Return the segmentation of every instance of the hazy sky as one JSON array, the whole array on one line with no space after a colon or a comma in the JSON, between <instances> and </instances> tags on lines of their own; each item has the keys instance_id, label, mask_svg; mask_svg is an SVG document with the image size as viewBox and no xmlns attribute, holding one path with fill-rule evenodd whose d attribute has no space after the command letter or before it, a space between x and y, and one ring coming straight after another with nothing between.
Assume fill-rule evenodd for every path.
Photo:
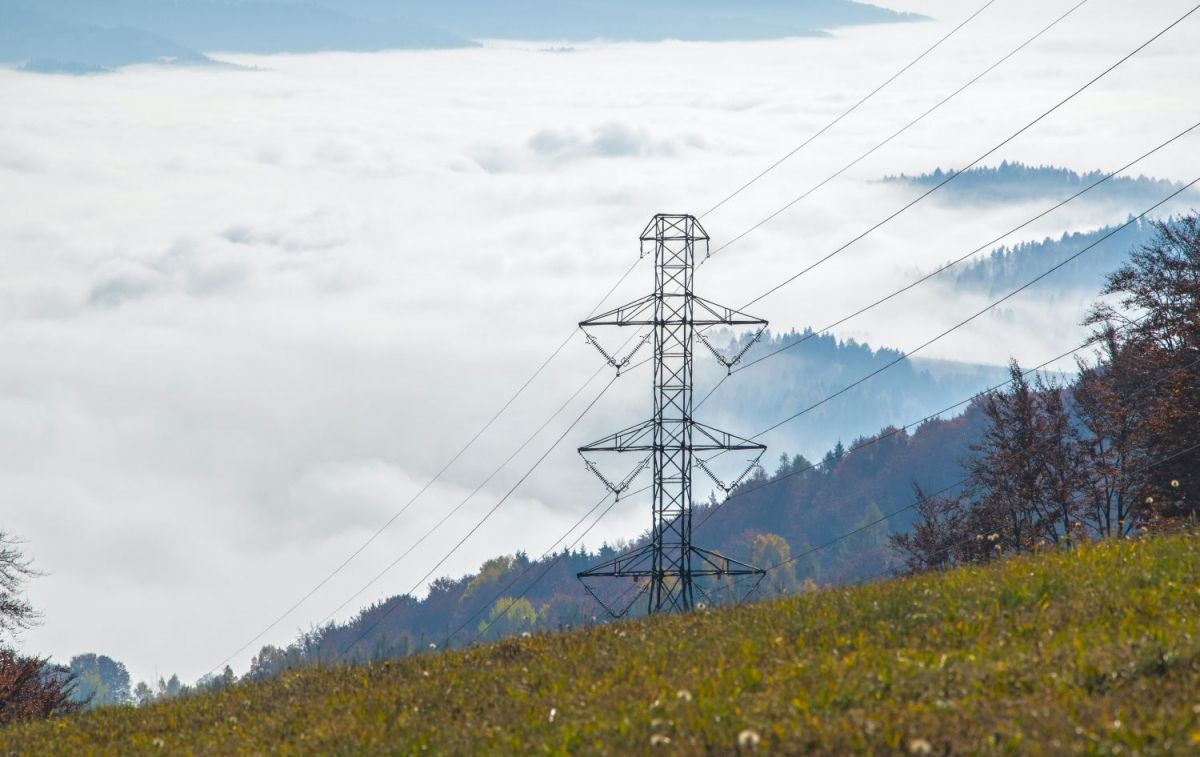
<instances>
[{"instance_id":1,"label":"hazy sky","mask_svg":"<svg viewBox=\"0 0 1200 757\"><path fill-rule=\"evenodd\" d=\"M50 77L0 71L0 453L0 526L24 538L43 576L29 587L46 623L22 638L24 649L60 658L95 650L125 661L138 679L176 672L190 681L220 662L337 565L436 471L572 329L636 256L637 235L653 212L701 212L840 112L967 14L962 2L894 2L940 21L842 31L834 37L745 44L600 44L494 43L472 50L264 57L222 56L254 70L135 68L95 78ZM1191 0L1092 0L1068 21L924 123L706 265L697 280L708 299L739 306L894 211L908 196L873 179L968 163L1187 10ZM1200 119L1200 14L988 161L1019 160L1090 170L1116 167ZM976 23L782 168L704 221L716 244L730 238L881 140L1076 2L1000 0ZM1040 205L958 209L931 200L753 309L782 329L825 324L1034 214ZM234 663L240 672L262 642L283 643L322 619L472 489L600 364L578 337L510 414L353 565ZM603 493L572 450L647 414L648 377L625 377L480 533L438 573L460 575L490 556L521 548L538 555ZM980 362L1040 361L1077 343L1083 303L1056 313L1021 298L930 354ZM605 373L436 537L343 612L406 590L515 482L609 378ZM838 335L902 349L919 344L983 303L928 287L847 325ZM1057 214L1011 242L1119 221L1137 209L1089 205ZM1144 173L1190 182L1200 170L1200 136L1143 165ZM639 534L648 523L644 506L633 501L616 510L587 542ZM612 300L628 300L650 289L649 266L640 266Z\"/></svg>"}]
</instances>

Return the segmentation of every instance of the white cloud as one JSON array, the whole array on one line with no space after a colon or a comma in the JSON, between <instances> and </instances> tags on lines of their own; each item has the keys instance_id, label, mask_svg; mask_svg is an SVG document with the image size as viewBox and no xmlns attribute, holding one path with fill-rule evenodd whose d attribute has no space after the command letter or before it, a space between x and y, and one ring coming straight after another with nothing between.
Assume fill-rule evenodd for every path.
<instances>
[{"instance_id":1,"label":"white cloud","mask_svg":"<svg viewBox=\"0 0 1200 757\"><path fill-rule=\"evenodd\" d=\"M236 58L259 70L136 68L100 78L34 77L0 70L0 91L22 107L0 109L0 352L0 495L7 504L2 526L24 537L48 576L30 586L47 624L25 637L29 649L62 657L93 650L125 659L136 673L202 674L340 562L464 443L632 262L643 224L654 211L701 211L809 135L946 30L943 23L848 30L833 38L738 44L581 45L570 55L541 55L536 44L441 52ZM865 229L905 202L901 192L868 182L882 175L965 164L1185 10L1176 0L1135 11L1116 0L1097 0L1066 25L910 133L702 268L697 280L706 297L737 306ZM1089 169L1116 166L1188 125L1197 96L1194 20L995 157ZM822 139L704 222L718 245L868 148L1062 11L1020 1L952 42ZM931 203L917 207L820 270L752 308L781 327L824 324L1028 217L1031 207L961 211ZM597 357L578 337L527 396L353 567L266 638L279 644L332 609L472 489L598 366ZM444 573L463 573L499 551L542 550L602 494L572 449L646 415L647 378L626 377ZM1033 330L990 318L931 353L994 362L1048 357L1079 338L1066 307ZM365 596L364 601L407 589L450 542L502 495L602 385L600 379L426 546ZM943 329L977 303L919 290L839 330L839 334L904 349ZM1124 219L1121 208L1083 206L1046 219L1022 239ZM1195 140L1139 168L1172 179L1193 179ZM642 531L646 514L628 502L587 543ZM905 7L953 21L964 13L957 3L930 1ZM645 265L613 297L630 300L650 286ZM1037 305L1013 302L1012 319L1035 318Z\"/></svg>"}]
</instances>

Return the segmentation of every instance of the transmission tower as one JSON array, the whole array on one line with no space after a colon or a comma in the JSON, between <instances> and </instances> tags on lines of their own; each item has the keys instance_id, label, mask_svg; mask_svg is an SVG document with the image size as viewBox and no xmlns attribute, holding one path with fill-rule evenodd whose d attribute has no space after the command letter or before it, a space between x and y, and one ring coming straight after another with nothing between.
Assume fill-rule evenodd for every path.
<instances>
[{"instance_id":1,"label":"transmission tower","mask_svg":"<svg viewBox=\"0 0 1200 757\"><path fill-rule=\"evenodd\" d=\"M578 449L586 464L618 498L648 465L652 473L652 527L649 543L578 574L585 587L614 615L618 614L594 593L587 578L626 578L643 585L626 611L643 591L648 594L648 613L690 611L695 605L696 578L764 575L764 571L692 544L693 472L698 467L728 494L757 466L766 446L696 422L693 417L693 345L698 338L728 371L738 362L767 326L767 322L695 296L693 282L698 251L707 258L709 237L694 216L658 214L641 233L641 256L654 255L655 290L652 294L579 323L587 338L619 373L646 343L653 341L653 418ZM587 329L600 326L638 327L650 329L625 356L610 354ZM718 326L758 328L731 359L715 348L704 332ZM636 453L644 457L624 479L606 478L595 459L597 452ZM752 455L742 474L726 485L712 470L712 458L730 452Z\"/></svg>"}]
</instances>

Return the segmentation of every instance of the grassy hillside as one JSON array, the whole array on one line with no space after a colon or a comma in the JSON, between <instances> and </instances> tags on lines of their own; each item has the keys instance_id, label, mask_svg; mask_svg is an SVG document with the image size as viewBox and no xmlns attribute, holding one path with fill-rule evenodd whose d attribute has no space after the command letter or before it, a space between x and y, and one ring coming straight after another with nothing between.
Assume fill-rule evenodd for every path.
<instances>
[{"instance_id":1,"label":"grassy hillside","mask_svg":"<svg viewBox=\"0 0 1200 757\"><path fill-rule=\"evenodd\" d=\"M628 753L648 750L733 753L748 750L844 752L851 750L936 754L952 752L1188 752L1200 747L1200 537L1174 537L1087 546L1079 551L1018 558L985 567L811 593L778 602L607 626L358 668L315 670L143 709L115 709L0 731L0 750L6 753L175 751L360 753L366 751L453 753Z\"/></svg>"}]
</instances>

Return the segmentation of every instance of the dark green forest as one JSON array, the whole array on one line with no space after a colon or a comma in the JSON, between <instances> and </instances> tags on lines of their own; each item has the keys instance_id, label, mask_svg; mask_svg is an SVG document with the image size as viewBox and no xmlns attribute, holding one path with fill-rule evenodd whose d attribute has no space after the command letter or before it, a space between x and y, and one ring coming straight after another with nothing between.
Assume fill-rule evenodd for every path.
<instances>
[{"instance_id":1,"label":"dark green forest","mask_svg":"<svg viewBox=\"0 0 1200 757\"><path fill-rule=\"evenodd\" d=\"M995 296L1002 294L1037 276L1049 266L1069 257L1092 244L1097 245L1085 255L1072 261L1055 273L1053 280L1040 281L1031 288L1041 300L1077 295L1080 290L1092 295L1104 285L1105 276L1125 262L1130 250L1150 242L1156 233L1152 223L1136 219L1131 225L1120 227L1106 226L1092 231L1065 233L1059 238L1024 242L995 249L987 256L958 267L953 276L954 286Z\"/></svg>"},{"instance_id":2,"label":"dark green forest","mask_svg":"<svg viewBox=\"0 0 1200 757\"><path fill-rule=\"evenodd\" d=\"M1084 189L1106 177L1108 172L1097 170L1078 172L1067 168L1046 165L1034 166L1018 162L1005 161L997 166L980 166L961 172L939 192L940 203L1003 203L1062 198ZM1182 186L1172 181L1140 176L1115 176L1086 194L1087 202L1117 201L1133 206L1156 201ZM956 170L938 168L931 172L911 176L904 174L885 176L883 182L898 185L905 185L924 190L941 183Z\"/></svg>"}]
</instances>

